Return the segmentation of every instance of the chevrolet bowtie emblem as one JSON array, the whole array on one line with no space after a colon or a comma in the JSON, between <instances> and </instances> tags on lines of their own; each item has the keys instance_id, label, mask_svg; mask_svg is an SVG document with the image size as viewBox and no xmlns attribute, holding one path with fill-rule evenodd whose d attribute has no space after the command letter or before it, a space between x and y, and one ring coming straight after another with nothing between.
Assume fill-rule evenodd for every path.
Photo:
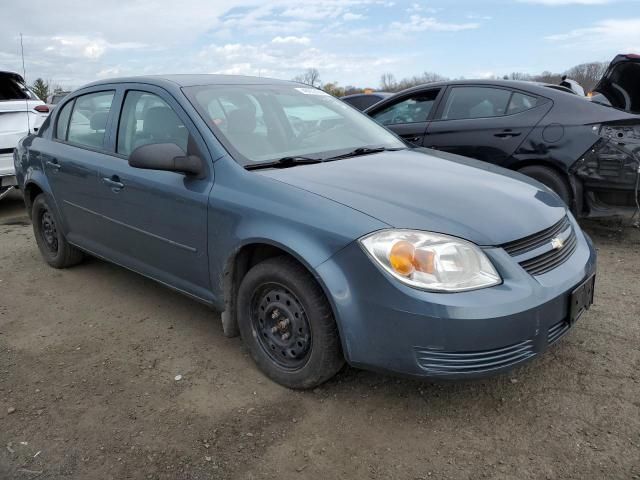
<instances>
[{"instance_id":1,"label":"chevrolet bowtie emblem","mask_svg":"<svg viewBox=\"0 0 640 480\"><path fill-rule=\"evenodd\" d=\"M564 241L560 238L558 237L551 239L551 245L553 249L557 250L561 249L564 245Z\"/></svg>"}]
</instances>

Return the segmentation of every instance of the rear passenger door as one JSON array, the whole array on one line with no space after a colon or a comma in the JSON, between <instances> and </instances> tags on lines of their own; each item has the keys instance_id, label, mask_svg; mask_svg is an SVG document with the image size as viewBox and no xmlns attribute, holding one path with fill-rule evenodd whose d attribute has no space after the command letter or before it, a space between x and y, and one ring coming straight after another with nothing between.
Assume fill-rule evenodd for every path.
<instances>
[{"instance_id":1,"label":"rear passenger door","mask_svg":"<svg viewBox=\"0 0 640 480\"><path fill-rule=\"evenodd\" d=\"M207 231L207 212L208 196L213 184L213 167L204 141L187 115L174 98L162 89L150 86L132 85L125 87L117 102L109 144L113 154L100 164L98 170L98 196L100 203L94 207L103 225L104 238L96 239L107 257L120 264L202 299L210 300L210 284L208 270ZM174 172L133 168L128 163L129 155L140 146L159 143L175 143L187 154L200 156L208 173L201 178Z\"/></svg>"},{"instance_id":2,"label":"rear passenger door","mask_svg":"<svg viewBox=\"0 0 640 480\"><path fill-rule=\"evenodd\" d=\"M416 145L421 146L429 122L433 115L441 89L435 88L411 93L411 94L397 98L390 104L386 103L382 106L368 113L372 118L398 135L408 142Z\"/></svg>"},{"instance_id":3,"label":"rear passenger door","mask_svg":"<svg viewBox=\"0 0 640 480\"><path fill-rule=\"evenodd\" d=\"M551 102L544 98L502 87L486 86L461 85L449 87L433 121L429 124L424 140L424 146L481 160L504 166L532 129L550 109Z\"/></svg>"},{"instance_id":4,"label":"rear passenger door","mask_svg":"<svg viewBox=\"0 0 640 480\"><path fill-rule=\"evenodd\" d=\"M97 202L98 186L98 168L111 157L106 148L108 124L111 120L112 108L116 89L90 92L75 97L58 107L50 147L41 153L43 168L53 192L68 240L72 243L85 248L91 244L94 237L100 237L104 232L97 217L92 213Z\"/></svg>"}]
</instances>

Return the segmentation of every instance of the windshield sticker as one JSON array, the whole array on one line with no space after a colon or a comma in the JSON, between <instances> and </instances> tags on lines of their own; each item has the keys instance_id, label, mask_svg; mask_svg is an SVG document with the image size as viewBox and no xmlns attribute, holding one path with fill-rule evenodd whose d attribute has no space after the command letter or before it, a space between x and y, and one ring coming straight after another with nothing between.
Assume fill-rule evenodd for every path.
<instances>
[{"instance_id":1,"label":"windshield sticker","mask_svg":"<svg viewBox=\"0 0 640 480\"><path fill-rule=\"evenodd\" d=\"M328 96L329 94L321 90L313 88L307 88L301 87L303 88L295 88L295 90L307 95L317 95Z\"/></svg>"}]
</instances>

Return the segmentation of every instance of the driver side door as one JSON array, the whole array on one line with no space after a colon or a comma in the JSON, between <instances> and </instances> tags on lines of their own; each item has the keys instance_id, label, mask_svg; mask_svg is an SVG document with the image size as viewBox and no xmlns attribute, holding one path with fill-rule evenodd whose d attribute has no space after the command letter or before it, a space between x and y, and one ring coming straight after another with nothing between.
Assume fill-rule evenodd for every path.
<instances>
[{"instance_id":1,"label":"driver side door","mask_svg":"<svg viewBox=\"0 0 640 480\"><path fill-rule=\"evenodd\" d=\"M103 243L110 249L107 255L117 263L204 300L210 300L210 281L208 271L207 230L207 207L209 193L213 185L213 167L203 140L186 114L175 100L161 89L148 86L139 88L133 87L124 90L119 97L118 114L114 120L110 143L113 154L98 167L98 186L102 200L99 213L109 239ZM205 165L206 174L201 178L176 172L138 169L129 165L128 157L137 147L156 143L175 143L187 154L199 156Z\"/></svg>"}]
</instances>

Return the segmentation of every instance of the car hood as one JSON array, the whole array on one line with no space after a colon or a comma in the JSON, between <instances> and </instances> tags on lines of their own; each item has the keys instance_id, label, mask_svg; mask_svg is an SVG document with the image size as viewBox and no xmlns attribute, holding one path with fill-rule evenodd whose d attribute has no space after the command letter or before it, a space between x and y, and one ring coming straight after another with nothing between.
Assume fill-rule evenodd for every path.
<instances>
[{"instance_id":1,"label":"car hood","mask_svg":"<svg viewBox=\"0 0 640 480\"><path fill-rule=\"evenodd\" d=\"M558 197L540 184L520 174L478 161L444 153L423 149L384 152L331 162L286 168L254 171L256 173L328 198L364 213L396 228L415 229L443 233L467 239L481 245L500 245L538 232L553 225L566 214L566 208Z\"/></svg>"},{"instance_id":2,"label":"car hood","mask_svg":"<svg viewBox=\"0 0 640 480\"><path fill-rule=\"evenodd\" d=\"M632 54L626 55L619 55L615 57L608 67L605 73L594 89L594 91L602 94L608 99L612 106L635 114L640 114L640 55Z\"/></svg>"}]
</instances>

